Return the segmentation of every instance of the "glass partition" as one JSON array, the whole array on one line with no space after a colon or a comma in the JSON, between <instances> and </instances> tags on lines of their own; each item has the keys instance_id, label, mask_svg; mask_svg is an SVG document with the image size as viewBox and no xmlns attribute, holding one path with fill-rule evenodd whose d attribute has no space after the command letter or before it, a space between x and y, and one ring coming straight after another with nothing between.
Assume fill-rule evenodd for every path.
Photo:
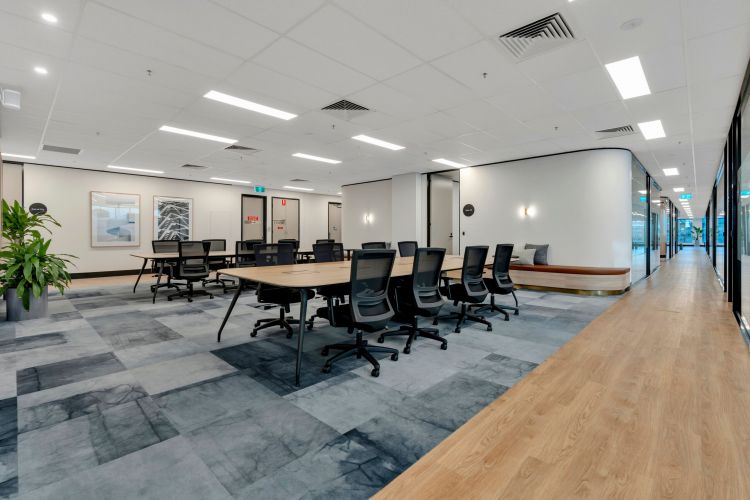
<instances>
[{"instance_id":1,"label":"glass partition","mask_svg":"<svg viewBox=\"0 0 750 500\"><path fill-rule=\"evenodd\" d=\"M650 271L653 272L660 266L660 261L661 205L661 187L651 178L650 187L650 234L651 238L650 243Z\"/></svg>"},{"instance_id":2,"label":"glass partition","mask_svg":"<svg viewBox=\"0 0 750 500\"><path fill-rule=\"evenodd\" d=\"M740 165L737 182L739 194L737 219L738 229L737 255L739 262L740 314L746 326L750 317L750 99L742 110L739 145L740 149Z\"/></svg>"},{"instance_id":3,"label":"glass partition","mask_svg":"<svg viewBox=\"0 0 750 500\"><path fill-rule=\"evenodd\" d=\"M725 223L726 215L725 211L726 197L724 168L722 163L717 184L716 209L716 248L715 252L716 258L716 270L723 284L725 280Z\"/></svg>"},{"instance_id":4,"label":"glass partition","mask_svg":"<svg viewBox=\"0 0 750 500\"><path fill-rule=\"evenodd\" d=\"M632 251L631 274L631 281L635 282L645 277L647 273L647 263L646 250L647 242L646 223L648 210L647 187L647 175L645 171L634 158L632 165L631 176L631 186L632 214L631 218L632 232Z\"/></svg>"}]
</instances>

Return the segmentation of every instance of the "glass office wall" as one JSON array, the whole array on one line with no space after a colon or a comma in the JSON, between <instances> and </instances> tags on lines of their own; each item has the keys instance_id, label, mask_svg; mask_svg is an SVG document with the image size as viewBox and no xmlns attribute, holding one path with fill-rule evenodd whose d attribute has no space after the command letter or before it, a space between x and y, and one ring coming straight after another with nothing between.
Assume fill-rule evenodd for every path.
<instances>
[{"instance_id":1,"label":"glass office wall","mask_svg":"<svg viewBox=\"0 0 750 500\"><path fill-rule=\"evenodd\" d=\"M680 218L678 220L678 244L682 246L692 246L694 242L693 233L692 227L693 229L692 219Z\"/></svg>"},{"instance_id":2,"label":"glass office wall","mask_svg":"<svg viewBox=\"0 0 750 500\"><path fill-rule=\"evenodd\" d=\"M725 280L725 244L726 196L724 168L722 163L717 183L716 196L716 224L715 255L716 255L715 266L716 270L723 284Z\"/></svg>"},{"instance_id":3,"label":"glass office wall","mask_svg":"<svg viewBox=\"0 0 750 500\"><path fill-rule=\"evenodd\" d=\"M651 178L650 187L650 224L649 228L650 232L650 271L652 272L658 268L660 264L660 255L661 211L661 187Z\"/></svg>"},{"instance_id":4,"label":"glass office wall","mask_svg":"<svg viewBox=\"0 0 750 500\"><path fill-rule=\"evenodd\" d=\"M740 160L737 183L739 193L737 221L738 225L738 238L737 255L739 262L740 306L740 314L746 325L750 316L750 99L742 110L739 147Z\"/></svg>"},{"instance_id":5,"label":"glass office wall","mask_svg":"<svg viewBox=\"0 0 750 500\"><path fill-rule=\"evenodd\" d=\"M632 206L632 215L631 219L632 229L632 248L631 281L635 282L643 278L647 275L647 259L646 255L647 241L647 218L648 210L647 187L647 173L634 158L632 166L631 177L632 191L631 189Z\"/></svg>"}]
</instances>

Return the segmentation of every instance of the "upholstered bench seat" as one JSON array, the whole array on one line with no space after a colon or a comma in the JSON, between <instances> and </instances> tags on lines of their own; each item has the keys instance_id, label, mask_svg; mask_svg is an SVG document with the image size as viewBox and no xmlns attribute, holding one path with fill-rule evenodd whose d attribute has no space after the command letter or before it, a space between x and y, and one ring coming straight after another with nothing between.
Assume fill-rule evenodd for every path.
<instances>
[{"instance_id":1,"label":"upholstered bench seat","mask_svg":"<svg viewBox=\"0 0 750 500\"><path fill-rule=\"evenodd\" d=\"M510 268L511 277L515 284L521 287L548 289L564 291L585 293L616 294L623 293L629 289L630 283L630 268L612 268L554 265L528 265L512 264Z\"/></svg>"}]
</instances>

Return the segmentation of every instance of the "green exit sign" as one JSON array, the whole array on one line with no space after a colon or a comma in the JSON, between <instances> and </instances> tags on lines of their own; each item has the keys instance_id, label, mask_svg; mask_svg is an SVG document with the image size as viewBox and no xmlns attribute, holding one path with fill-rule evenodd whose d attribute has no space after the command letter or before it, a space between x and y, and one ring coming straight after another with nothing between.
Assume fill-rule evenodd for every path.
<instances>
[{"instance_id":1,"label":"green exit sign","mask_svg":"<svg viewBox=\"0 0 750 500\"><path fill-rule=\"evenodd\" d=\"M260 193L264 193L266 190L267 189L263 186L255 186L255 192Z\"/></svg>"},{"instance_id":2,"label":"green exit sign","mask_svg":"<svg viewBox=\"0 0 750 500\"><path fill-rule=\"evenodd\" d=\"M681 194L679 197L680 200L688 200L692 199L693 195L691 194Z\"/></svg>"}]
</instances>

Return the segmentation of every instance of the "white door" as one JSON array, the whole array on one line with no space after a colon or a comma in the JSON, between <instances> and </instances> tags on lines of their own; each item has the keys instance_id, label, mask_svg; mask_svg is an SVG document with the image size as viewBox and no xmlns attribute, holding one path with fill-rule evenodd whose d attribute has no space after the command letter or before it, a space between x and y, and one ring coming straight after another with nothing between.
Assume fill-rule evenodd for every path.
<instances>
[{"instance_id":1,"label":"white door","mask_svg":"<svg viewBox=\"0 0 750 500\"><path fill-rule=\"evenodd\" d=\"M454 181L447 177L436 174L430 175L430 222L429 245L433 247L445 248L449 254L454 252L454 239L458 240L458 235L454 233Z\"/></svg>"},{"instance_id":2,"label":"white door","mask_svg":"<svg viewBox=\"0 0 750 500\"><path fill-rule=\"evenodd\" d=\"M282 239L290 239L299 240L299 207L299 199L289 198L274 198L272 200L272 243L276 243Z\"/></svg>"},{"instance_id":3,"label":"white door","mask_svg":"<svg viewBox=\"0 0 750 500\"><path fill-rule=\"evenodd\" d=\"M328 238L333 240L338 243L342 241L341 228L341 217L342 205L339 203L328 203Z\"/></svg>"}]
</instances>

